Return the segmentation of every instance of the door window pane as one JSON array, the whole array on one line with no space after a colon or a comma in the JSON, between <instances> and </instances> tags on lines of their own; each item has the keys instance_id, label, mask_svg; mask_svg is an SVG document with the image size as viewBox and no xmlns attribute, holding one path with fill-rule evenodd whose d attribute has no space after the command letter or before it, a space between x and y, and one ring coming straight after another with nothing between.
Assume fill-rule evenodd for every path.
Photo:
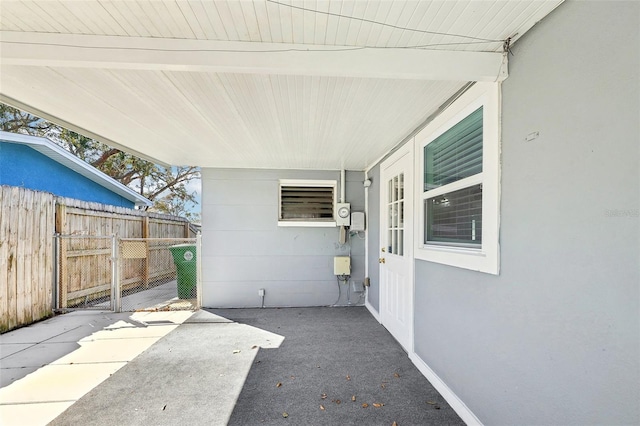
<instances>
[{"instance_id":1,"label":"door window pane","mask_svg":"<svg viewBox=\"0 0 640 426\"><path fill-rule=\"evenodd\" d=\"M387 224L388 232L388 238L387 245L389 254L403 255L404 233L403 229L404 225L404 174L400 173L388 181L388 191L389 191L387 207L388 211L388 220Z\"/></svg>"},{"instance_id":2,"label":"door window pane","mask_svg":"<svg viewBox=\"0 0 640 426\"><path fill-rule=\"evenodd\" d=\"M393 179L393 194L392 201L397 201L398 197L398 176L395 176Z\"/></svg>"}]
</instances>

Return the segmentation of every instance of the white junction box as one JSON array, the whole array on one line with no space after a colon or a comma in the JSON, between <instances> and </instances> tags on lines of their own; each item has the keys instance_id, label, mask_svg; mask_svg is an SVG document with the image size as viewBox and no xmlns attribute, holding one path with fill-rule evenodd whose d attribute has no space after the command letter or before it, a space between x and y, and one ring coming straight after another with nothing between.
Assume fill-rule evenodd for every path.
<instances>
[{"instance_id":1,"label":"white junction box","mask_svg":"<svg viewBox=\"0 0 640 426\"><path fill-rule=\"evenodd\" d=\"M351 223L350 230L353 231L365 231L365 216L364 212L353 212L351 215Z\"/></svg>"},{"instance_id":2,"label":"white junction box","mask_svg":"<svg viewBox=\"0 0 640 426\"><path fill-rule=\"evenodd\" d=\"M350 275L350 256L335 256L334 259L334 275Z\"/></svg>"}]
</instances>

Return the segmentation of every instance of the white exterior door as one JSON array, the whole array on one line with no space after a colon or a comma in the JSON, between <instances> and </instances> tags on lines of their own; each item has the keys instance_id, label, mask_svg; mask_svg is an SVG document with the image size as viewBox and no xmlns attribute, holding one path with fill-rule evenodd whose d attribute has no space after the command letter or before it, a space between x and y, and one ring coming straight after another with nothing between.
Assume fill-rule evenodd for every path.
<instances>
[{"instance_id":1,"label":"white exterior door","mask_svg":"<svg viewBox=\"0 0 640 426\"><path fill-rule=\"evenodd\" d=\"M408 144L381 164L381 183L380 238L381 244L379 256L380 276L380 321L398 341L408 353L412 353L413 337L413 156L412 143Z\"/></svg>"}]
</instances>

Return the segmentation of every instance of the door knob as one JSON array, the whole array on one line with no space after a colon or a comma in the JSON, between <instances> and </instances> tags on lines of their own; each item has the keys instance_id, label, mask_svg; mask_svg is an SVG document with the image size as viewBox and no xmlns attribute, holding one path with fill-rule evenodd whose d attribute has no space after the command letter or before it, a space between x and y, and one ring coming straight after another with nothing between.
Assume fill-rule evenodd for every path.
<instances>
[{"instance_id":1,"label":"door knob","mask_svg":"<svg viewBox=\"0 0 640 426\"><path fill-rule=\"evenodd\" d=\"M379 258L379 263L384 264L385 262L385 258Z\"/></svg>"}]
</instances>

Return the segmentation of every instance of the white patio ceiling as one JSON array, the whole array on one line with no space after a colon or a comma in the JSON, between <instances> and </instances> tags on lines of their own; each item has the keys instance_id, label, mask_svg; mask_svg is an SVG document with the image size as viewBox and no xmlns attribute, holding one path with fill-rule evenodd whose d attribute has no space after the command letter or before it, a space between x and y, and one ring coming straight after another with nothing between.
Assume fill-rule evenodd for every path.
<instances>
[{"instance_id":1,"label":"white patio ceiling","mask_svg":"<svg viewBox=\"0 0 640 426\"><path fill-rule=\"evenodd\" d=\"M502 52L504 39L517 39L562 1L363 1L289 1L186 1L179 0L107 1L23 1L3 0L0 4L0 101L25 109L104 142L168 164L254 168L365 169L405 137L468 81L493 81L505 79L507 71Z\"/></svg>"}]
</instances>

